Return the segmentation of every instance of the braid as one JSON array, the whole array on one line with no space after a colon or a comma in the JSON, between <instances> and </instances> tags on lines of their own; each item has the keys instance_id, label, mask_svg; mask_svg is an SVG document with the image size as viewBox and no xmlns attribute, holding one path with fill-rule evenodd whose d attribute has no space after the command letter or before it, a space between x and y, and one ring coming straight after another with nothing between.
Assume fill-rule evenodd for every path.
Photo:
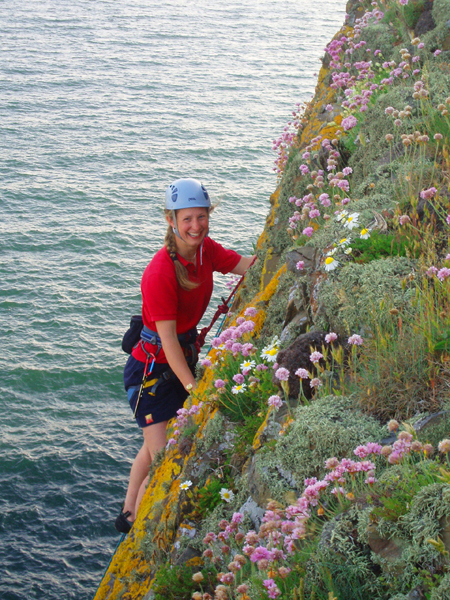
<instances>
[{"instance_id":1,"label":"braid","mask_svg":"<svg viewBox=\"0 0 450 600\"><path fill-rule=\"evenodd\" d=\"M189 275L186 268L177 258L175 233L174 233L171 226L169 224L165 237L165 245L171 258L174 262L176 278L178 283L183 289L190 290L194 289L199 286L197 283L193 282L189 279Z\"/></svg>"}]
</instances>

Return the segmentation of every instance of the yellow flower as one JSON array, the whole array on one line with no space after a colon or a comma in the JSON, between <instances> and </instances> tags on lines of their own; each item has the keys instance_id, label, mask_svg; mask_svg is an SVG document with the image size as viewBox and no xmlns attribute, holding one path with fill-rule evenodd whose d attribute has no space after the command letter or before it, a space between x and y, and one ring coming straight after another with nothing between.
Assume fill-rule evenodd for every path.
<instances>
[{"instance_id":1,"label":"yellow flower","mask_svg":"<svg viewBox=\"0 0 450 600\"><path fill-rule=\"evenodd\" d=\"M335 269L339 266L339 262L335 260L332 256L328 256L325 260L324 265L325 270L327 271L331 271Z\"/></svg>"}]
</instances>

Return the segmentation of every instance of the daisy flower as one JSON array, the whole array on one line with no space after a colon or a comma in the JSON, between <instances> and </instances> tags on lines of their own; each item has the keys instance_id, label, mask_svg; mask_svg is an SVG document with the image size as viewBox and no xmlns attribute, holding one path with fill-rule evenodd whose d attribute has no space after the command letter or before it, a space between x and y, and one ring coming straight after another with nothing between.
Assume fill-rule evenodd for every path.
<instances>
[{"instance_id":1,"label":"daisy flower","mask_svg":"<svg viewBox=\"0 0 450 600\"><path fill-rule=\"evenodd\" d=\"M247 360L240 364L241 371L242 370L246 370L247 372L255 367L256 364L254 360Z\"/></svg>"},{"instance_id":2,"label":"daisy flower","mask_svg":"<svg viewBox=\"0 0 450 600\"><path fill-rule=\"evenodd\" d=\"M336 219L339 223L340 222L344 220L347 220L348 215L348 211L344 210L337 213L339 214L336 215Z\"/></svg>"},{"instance_id":3,"label":"daisy flower","mask_svg":"<svg viewBox=\"0 0 450 600\"><path fill-rule=\"evenodd\" d=\"M278 345L279 341L277 337L275 337L270 344L262 349L261 354L261 358L269 362L275 363L279 349Z\"/></svg>"},{"instance_id":4,"label":"daisy flower","mask_svg":"<svg viewBox=\"0 0 450 600\"><path fill-rule=\"evenodd\" d=\"M345 221L344 226L345 227L351 230L353 229L359 225L358 221L359 213L351 213Z\"/></svg>"},{"instance_id":5,"label":"daisy flower","mask_svg":"<svg viewBox=\"0 0 450 600\"><path fill-rule=\"evenodd\" d=\"M324 265L325 271L331 271L335 269L339 266L340 263L333 258L332 256L328 256L324 261Z\"/></svg>"},{"instance_id":6,"label":"daisy flower","mask_svg":"<svg viewBox=\"0 0 450 600\"><path fill-rule=\"evenodd\" d=\"M234 497L234 493L232 491L225 488L222 488L220 492L221 499L228 503L232 501Z\"/></svg>"},{"instance_id":7,"label":"daisy flower","mask_svg":"<svg viewBox=\"0 0 450 600\"><path fill-rule=\"evenodd\" d=\"M231 389L231 392L236 395L244 392L247 386L244 382L243 384L233 386Z\"/></svg>"},{"instance_id":8,"label":"daisy flower","mask_svg":"<svg viewBox=\"0 0 450 600\"><path fill-rule=\"evenodd\" d=\"M189 489L192 485L192 481L188 480L180 484L180 489L185 490Z\"/></svg>"},{"instance_id":9,"label":"daisy flower","mask_svg":"<svg viewBox=\"0 0 450 600\"><path fill-rule=\"evenodd\" d=\"M339 242L339 246L344 247L348 246L351 242L351 239L349 238L342 238Z\"/></svg>"},{"instance_id":10,"label":"daisy flower","mask_svg":"<svg viewBox=\"0 0 450 600\"><path fill-rule=\"evenodd\" d=\"M363 239L368 239L370 236L370 230L366 228L363 228L360 233L360 238Z\"/></svg>"}]
</instances>

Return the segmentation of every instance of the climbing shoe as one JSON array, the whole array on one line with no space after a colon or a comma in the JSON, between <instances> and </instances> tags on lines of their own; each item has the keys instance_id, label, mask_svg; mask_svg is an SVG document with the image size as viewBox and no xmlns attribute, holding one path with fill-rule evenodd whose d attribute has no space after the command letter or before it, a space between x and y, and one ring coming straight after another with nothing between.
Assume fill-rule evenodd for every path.
<instances>
[{"instance_id":1,"label":"climbing shoe","mask_svg":"<svg viewBox=\"0 0 450 600\"><path fill-rule=\"evenodd\" d=\"M126 518L131 515L131 511L127 511L124 513L123 508L115 521L115 527L118 532L125 534L129 532L131 528L133 523Z\"/></svg>"}]
</instances>

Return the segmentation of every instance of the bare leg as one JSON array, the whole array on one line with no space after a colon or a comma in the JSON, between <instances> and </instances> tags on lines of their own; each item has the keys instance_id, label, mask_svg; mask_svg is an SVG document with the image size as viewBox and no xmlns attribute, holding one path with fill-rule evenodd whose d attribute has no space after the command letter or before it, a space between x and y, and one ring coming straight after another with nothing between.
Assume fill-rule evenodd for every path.
<instances>
[{"instance_id":1,"label":"bare leg","mask_svg":"<svg viewBox=\"0 0 450 600\"><path fill-rule=\"evenodd\" d=\"M144 438L144 442L135 459L131 468L129 484L123 510L124 512L129 511L131 514L127 517L129 521L134 521L136 517L137 511L148 484L148 474L151 463L156 453L166 446L166 432L167 420L144 428L142 429Z\"/></svg>"},{"instance_id":2,"label":"bare leg","mask_svg":"<svg viewBox=\"0 0 450 600\"><path fill-rule=\"evenodd\" d=\"M126 518L130 521L134 521L136 517L135 507L136 505L136 499L143 481L144 481L148 474L151 463L151 457L145 442L145 440L142 446L135 458L131 469L129 482L123 510L124 513L128 511L132 514Z\"/></svg>"}]
</instances>

